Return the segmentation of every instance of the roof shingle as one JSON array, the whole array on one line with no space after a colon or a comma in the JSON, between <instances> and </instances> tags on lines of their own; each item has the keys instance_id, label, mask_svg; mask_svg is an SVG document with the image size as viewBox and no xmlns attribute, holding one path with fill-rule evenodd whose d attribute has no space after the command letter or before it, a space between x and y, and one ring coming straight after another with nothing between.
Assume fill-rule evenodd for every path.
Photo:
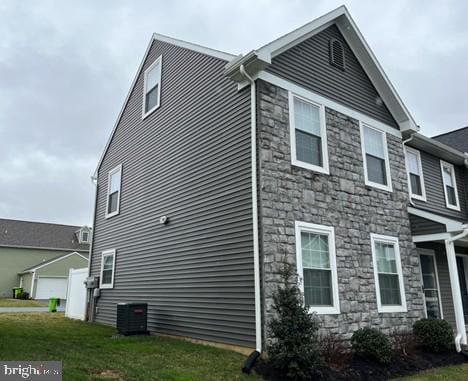
<instances>
[{"instance_id":1,"label":"roof shingle","mask_svg":"<svg viewBox=\"0 0 468 381\"><path fill-rule=\"evenodd\" d=\"M468 126L453 131L435 136L432 138L445 144L462 152L468 152Z\"/></svg>"},{"instance_id":2,"label":"roof shingle","mask_svg":"<svg viewBox=\"0 0 468 381\"><path fill-rule=\"evenodd\" d=\"M89 244L80 244L76 232L82 227L78 226L63 225L48 223L34 222L6 219L0 219L0 246L19 247L29 247L49 249L58 249L74 251L89 251Z\"/></svg>"}]
</instances>

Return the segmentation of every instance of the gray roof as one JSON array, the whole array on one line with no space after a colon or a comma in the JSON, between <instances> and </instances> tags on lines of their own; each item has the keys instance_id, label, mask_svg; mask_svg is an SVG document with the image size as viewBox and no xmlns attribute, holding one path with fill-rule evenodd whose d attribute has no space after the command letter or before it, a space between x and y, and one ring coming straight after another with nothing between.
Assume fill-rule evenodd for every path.
<instances>
[{"instance_id":1,"label":"gray roof","mask_svg":"<svg viewBox=\"0 0 468 381\"><path fill-rule=\"evenodd\" d=\"M57 249L75 251L89 251L89 244L80 244L78 239L77 232L81 227L75 226L36 222L23 221L7 219L0 219L0 246L17 247L28 247L48 249Z\"/></svg>"},{"instance_id":2,"label":"gray roof","mask_svg":"<svg viewBox=\"0 0 468 381\"><path fill-rule=\"evenodd\" d=\"M462 152L468 152L468 126L453 131L435 136L432 138L454 148Z\"/></svg>"},{"instance_id":3,"label":"gray roof","mask_svg":"<svg viewBox=\"0 0 468 381\"><path fill-rule=\"evenodd\" d=\"M86 255L75 252L70 253L64 254L63 254L53 258L36 264L37 265L31 266L23 270L20 274L26 273L31 271L32 270L33 270L40 266L44 266L48 264L56 261L61 258L69 256L71 256L71 254L80 255L86 257Z\"/></svg>"}]
</instances>

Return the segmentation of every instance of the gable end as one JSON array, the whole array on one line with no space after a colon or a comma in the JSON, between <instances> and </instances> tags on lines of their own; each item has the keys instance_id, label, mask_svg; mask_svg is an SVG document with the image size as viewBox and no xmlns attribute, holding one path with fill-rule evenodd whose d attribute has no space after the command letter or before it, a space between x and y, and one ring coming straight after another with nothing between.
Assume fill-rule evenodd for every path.
<instances>
[{"instance_id":1,"label":"gable end","mask_svg":"<svg viewBox=\"0 0 468 381\"><path fill-rule=\"evenodd\" d=\"M359 62L336 25L332 25L324 30L287 50L272 59L272 63L266 70L328 98L357 110L397 129L398 125ZM346 64L346 71L330 63L330 44L333 40L338 41L344 49L344 57Z\"/></svg>"}]
</instances>

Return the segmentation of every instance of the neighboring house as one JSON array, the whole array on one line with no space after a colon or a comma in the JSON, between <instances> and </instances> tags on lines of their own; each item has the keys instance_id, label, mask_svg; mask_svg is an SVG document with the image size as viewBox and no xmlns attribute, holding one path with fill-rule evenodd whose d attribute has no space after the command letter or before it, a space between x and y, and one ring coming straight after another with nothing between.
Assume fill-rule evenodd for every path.
<instances>
[{"instance_id":1,"label":"neighboring house","mask_svg":"<svg viewBox=\"0 0 468 381\"><path fill-rule=\"evenodd\" d=\"M348 340L358 327L375 326L386 332L410 329L415 321L425 316L428 290L423 294L419 255L412 238L420 224L407 212L411 202L407 177L404 140L418 134L411 142L416 149L421 139L440 146L438 153L462 169L461 153L416 133L418 128L345 8L341 7L244 56L235 56L157 34L153 36L96 171L97 188L90 275L99 277L101 291L97 303L96 321L115 325L117 302L148 302L148 326L151 331L265 350L272 310L272 294L281 283L280 272L285 261L297 267L308 308L318 314L323 330ZM427 191L429 208L437 215L443 190L433 173L435 188ZM449 215L461 223L466 215L464 188L460 188L460 211L449 210ZM459 223L445 237L462 232L463 226ZM450 291L442 297L451 299Z\"/></svg>"},{"instance_id":2,"label":"neighboring house","mask_svg":"<svg viewBox=\"0 0 468 381\"><path fill-rule=\"evenodd\" d=\"M87 267L92 228L73 226L6 219L0 219L0 297L11 297L13 287L22 286L32 297L46 299L48 295L61 297L65 295L69 268Z\"/></svg>"},{"instance_id":3,"label":"neighboring house","mask_svg":"<svg viewBox=\"0 0 468 381\"><path fill-rule=\"evenodd\" d=\"M67 299L68 278L70 269L79 269L88 267L88 254L81 254L77 252L72 252L51 259L35 265L20 272L20 281L19 285L24 291L28 292L31 298L36 299L47 299L51 297L57 297L61 299Z\"/></svg>"}]
</instances>

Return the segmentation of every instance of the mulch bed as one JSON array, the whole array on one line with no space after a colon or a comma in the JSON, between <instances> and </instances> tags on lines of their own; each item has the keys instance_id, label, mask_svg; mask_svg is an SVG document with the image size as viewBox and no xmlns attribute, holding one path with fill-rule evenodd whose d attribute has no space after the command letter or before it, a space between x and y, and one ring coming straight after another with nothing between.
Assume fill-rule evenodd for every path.
<instances>
[{"instance_id":1,"label":"mulch bed","mask_svg":"<svg viewBox=\"0 0 468 381\"><path fill-rule=\"evenodd\" d=\"M400 377L408 376L422 371L440 367L465 363L468 361L464 356L453 351L438 354L418 351L404 357L396 356L392 359L391 363L386 366L380 365L372 361L354 356L349 356L348 360L339 368L326 368L321 377L314 377L313 380L332 380L340 381L351 380L374 381L387 380ZM261 360L255 367L255 371L266 380L271 381L288 381L287 377L279 372L269 363Z\"/></svg>"}]
</instances>

